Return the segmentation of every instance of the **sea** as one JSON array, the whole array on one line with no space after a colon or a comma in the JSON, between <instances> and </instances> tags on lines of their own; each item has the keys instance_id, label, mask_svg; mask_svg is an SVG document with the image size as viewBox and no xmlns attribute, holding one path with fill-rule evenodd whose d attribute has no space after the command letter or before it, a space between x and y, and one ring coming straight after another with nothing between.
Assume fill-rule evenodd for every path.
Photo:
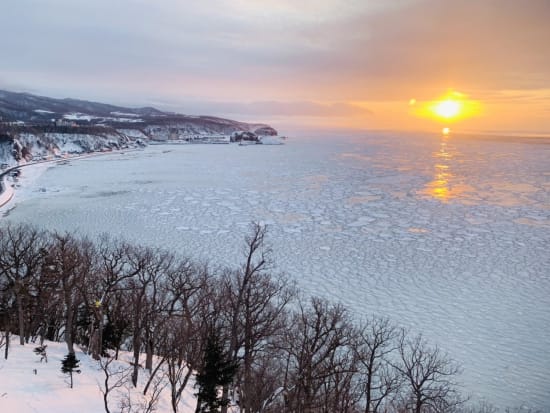
<instances>
[{"instance_id":1,"label":"sea","mask_svg":"<svg viewBox=\"0 0 550 413\"><path fill-rule=\"evenodd\" d=\"M107 233L138 243L163 247L216 267L235 266L244 261L244 239L253 221L268 225L267 243L272 248L273 270L295 280L305 296L316 295L344 304L358 320L371 315L385 316L442 349L464 369L459 379L464 394L502 408L517 407L550 410L550 138L465 134L373 132L354 136L305 136L286 139L285 145L151 145L145 149L102 155L60 164L44 165L24 171L14 199L0 211L4 215L0 222L25 222L56 231L73 231L92 236Z\"/></svg>"}]
</instances>

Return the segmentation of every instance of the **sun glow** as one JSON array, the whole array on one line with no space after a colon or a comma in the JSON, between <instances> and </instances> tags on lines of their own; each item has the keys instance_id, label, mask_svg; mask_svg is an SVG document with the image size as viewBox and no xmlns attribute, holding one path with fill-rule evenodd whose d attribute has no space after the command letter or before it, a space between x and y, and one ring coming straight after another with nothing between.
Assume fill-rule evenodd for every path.
<instances>
[{"instance_id":1,"label":"sun glow","mask_svg":"<svg viewBox=\"0 0 550 413\"><path fill-rule=\"evenodd\" d=\"M447 99L440 102L436 103L433 108L433 112L438 116L443 118L448 119L454 118L460 115L462 110L463 105L460 101L449 99Z\"/></svg>"},{"instance_id":2,"label":"sun glow","mask_svg":"<svg viewBox=\"0 0 550 413\"><path fill-rule=\"evenodd\" d=\"M469 99L467 95L452 90L438 100L427 101L418 105L417 101L413 106L409 101L409 105L413 107L412 112L421 117L430 118L444 123L457 121L476 116L481 114L481 106L479 102Z\"/></svg>"}]
</instances>

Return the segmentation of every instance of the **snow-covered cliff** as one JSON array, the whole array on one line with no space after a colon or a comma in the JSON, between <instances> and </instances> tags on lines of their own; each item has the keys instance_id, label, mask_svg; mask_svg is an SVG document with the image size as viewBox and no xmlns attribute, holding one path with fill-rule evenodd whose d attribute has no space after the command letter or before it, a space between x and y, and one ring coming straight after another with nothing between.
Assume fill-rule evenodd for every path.
<instances>
[{"instance_id":1,"label":"snow-covered cliff","mask_svg":"<svg viewBox=\"0 0 550 413\"><path fill-rule=\"evenodd\" d=\"M129 137L121 133L115 133L111 132L103 134L83 133L39 133L26 132L22 133L14 133L10 135L5 135L0 143L0 163L10 166L16 165L18 163L51 158L68 154L74 154L113 150L114 149L121 149L136 145L137 140Z\"/></svg>"},{"instance_id":2,"label":"snow-covered cliff","mask_svg":"<svg viewBox=\"0 0 550 413\"><path fill-rule=\"evenodd\" d=\"M191 140L224 136L229 140L229 136L246 136L248 140L260 142L260 136L277 136L277 131L268 125L242 122L211 116L194 116L168 112L163 112L153 108L126 108L101 103L69 99L58 99L0 90L0 164L14 165L21 161L28 161L70 154L119 149L131 146L145 145L148 141Z\"/></svg>"}]
</instances>

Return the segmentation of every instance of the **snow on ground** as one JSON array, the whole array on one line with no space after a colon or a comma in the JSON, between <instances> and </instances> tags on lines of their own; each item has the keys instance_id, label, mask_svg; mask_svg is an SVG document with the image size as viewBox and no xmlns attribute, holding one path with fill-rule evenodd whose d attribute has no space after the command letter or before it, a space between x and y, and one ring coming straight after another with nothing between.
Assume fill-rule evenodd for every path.
<instances>
[{"instance_id":1,"label":"snow on ground","mask_svg":"<svg viewBox=\"0 0 550 413\"><path fill-rule=\"evenodd\" d=\"M61 361L67 354L66 344L46 341L48 362L41 362L39 356L32 351L39 343L31 343L23 346L19 345L18 337L13 335L8 359L4 360L4 348L1 349L0 368L0 411L6 413L31 413L35 412L48 413L70 412L89 413L104 412L103 397L99 386L103 386L105 375L97 362L77 348L75 356L80 362L81 373L73 375L74 384L71 390L68 375L61 373ZM109 407L112 412L120 411L119 402L130 394L133 405L137 407L141 403L146 402L146 398L141 395L149 374L142 369L139 374L138 388L133 388L130 383L113 392L109 398ZM180 413L193 413L196 402L193 392L192 378L180 402ZM119 357L119 361L114 361L112 365L113 371L119 370L128 371L131 367L129 363L131 357L130 353L122 352ZM157 407L159 412L171 411L169 387L165 387L162 393Z\"/></svg>"},{"instance_id":2,"label":"snow on ground","mask_svg":"<svg viewBox=\"0 0 550 413\"><path fill-rule=\"evenodd\" d=\"M528 141L386 134L367 136L361 139L291 140L280 146L259 146L247 151L237 145L207 145L157 146L119 156L92 158L49 169L30 186L18 192L9 220L30 222L57 230L78 230L92 235L105 231L136 241L177 249L194 258L208 259L212 265L237 265L242 258L243 239L251 219L267 222L276 268L294 278L307 293L323 295L348 305L358 316L373 313L387 316L438 344L464 366L464 392L502 407L525 405L550 409L550 281L549 148L548 141Z\"/></svg>"},{"instance_id":3,"label":"snow on ground","mask_svg":"<svg viewBox=\"0 0 550 413\"><path fill-rule=\"evenodd\" d=\"M70 120L84 120L91 121L91 120L96 118L96 117L89 115L81 113L76 112L74 113L63 114L63 118Z\"/></svg>"},{"instance_id":4,"label":"snow on ground","mask_svg":"<svg viewBox=\"0 0 550 413\"><path fill-rule=\"evenodd\" d=\"M54 165L50 163L44 163L26 164L22 162L19 164L25 167L19 169L19 177L15 179L5 174L2 179L2 191L0 194L0 214L6 214L13 208L16 201L24 199L24 195L33 185L41 174Z\"/></svg>"},{"instance_id":5,"label":"snow on ground","mask_svg":"<svg viewBox=\"0 0 550 413\"><path fill-rule=\"evenodd\" d=\"M90 121L96 119L106 120L118 122L137 123L145 122L137 116L139 115L125 113L115 112L110 112L118 117L108 117L102 116L100 117L76 112L63 115L63 118L69 120L85 120Z\"/></svg>"},{"instance_id":6,"label":"snow on ground","mask_svg":"<svg viewBox=\"0 0 550 413\"><path fill-rule=\"evenodd\" d=\"M115 111L114 112L110 112L110 114L117 116L124 117L131 117L136 118L134 117L138 117L141 115L130 113L128 113Z\"/></svg>"},{"instance_id":7,"label":"snow on ground","mask_svg":"<svg viewBox=\"0 0 550 413\"><path fill-rule=\"evenodd\" d=\"M107 120L116 122L127 123L142 123L145 121L142 119L138 118L134 118L116 117L118 118L110 117L104 117L103 120Z\"/></svg>"}]
</instances>

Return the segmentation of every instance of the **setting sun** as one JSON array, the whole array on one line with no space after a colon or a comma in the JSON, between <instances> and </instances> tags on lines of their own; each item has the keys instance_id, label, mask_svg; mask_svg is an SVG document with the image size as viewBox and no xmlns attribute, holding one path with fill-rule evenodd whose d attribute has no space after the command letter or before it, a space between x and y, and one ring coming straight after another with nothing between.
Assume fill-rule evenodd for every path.
<instances>
[{"instance_id":1,"label":"setting sun","mask_svg":"<svg viewBox=\"0 0 550 413\"><path fill-rule=\"evenodd\" d=\"M443 126L448 127L450 123L461 121L481 115L482 111L481 102L470 99L468 95L455 91L450 91L438 99L419 103L415 101L414 105L409 104L412 113L419 117L430 119L444 124Z\"/></svg>"},{"instance_id":2,"label":"setting sun","mask_svg":"<svg viewBox=\"0 0 550 413\"><path fill-rule=\"evenodd\" d=\"M442 117L446 119L454 118L460 115L463 106L461 102L452 99L449 99L439 102L433 107L433 111L437 116Z\"/></svg>"}]
</instances>

